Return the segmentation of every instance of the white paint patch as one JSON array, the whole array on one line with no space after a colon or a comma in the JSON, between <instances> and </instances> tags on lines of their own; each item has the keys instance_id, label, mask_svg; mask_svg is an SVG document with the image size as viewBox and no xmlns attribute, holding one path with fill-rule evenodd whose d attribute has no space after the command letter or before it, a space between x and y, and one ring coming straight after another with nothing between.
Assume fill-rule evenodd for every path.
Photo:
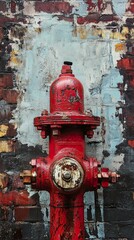
<instances>
[{"instance_id":1,"label":"white paint patch","mask_svg":"<svg viewBox=\"0 0 134 240\"><path fill-rule=\"evenodd\" d=\"M35 6L34 8L35 2L33 1L24 1L24 5L23 14L29 16L34 16L36 12L35 11Z\"/></svg>"},{"instance_id":2,"label":"white paint patch","mask_svg":"<svg viewBox=\"0 0 134 240\"><path fill-rule=\"evenodd\" d=\"M113 13L112 4L108 2L106 3L106 7L102 12L102 14L106 15L104 14L108 15L106 14L112 15Z\"/></svg>"}]
</instances>

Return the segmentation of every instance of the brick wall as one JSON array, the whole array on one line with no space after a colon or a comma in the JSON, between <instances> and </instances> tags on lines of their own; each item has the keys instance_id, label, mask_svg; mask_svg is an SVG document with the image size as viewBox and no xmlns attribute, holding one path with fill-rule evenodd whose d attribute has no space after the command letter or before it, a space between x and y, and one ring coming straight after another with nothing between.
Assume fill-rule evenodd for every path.
<instances>
[{"instance_id":1,"label":"brick wall","mask_svg":"<svg viewBox=\"0 0 134 240\"><path fill-rule=\"evenodd\" d=\"M29 161L33 158L46 155L47 143L41 140L38 133L33 129L32 119L39 114L44 107L49 109L49 85L58 76L62 62L67 59L74 62L74 71L85 87L85 108L100 116L102 120L100 128L92 141L87 142L87 153L96 157L107 166L121 174L120 182L106 190L93 193L88 193L85 197L85 217L86 239L113 240L133 239L134 231L134 164L133 157L134 143L133 134L134 130L133 121L133 81L134 76L133 69L134 65L133 28L133 19L134 5L133 1L83 1L31 1L1 0L0 5L0 154L0 240L22 240L33 239L38 240L49 239L49 195L45 192L36 192L23 185L19 177L20 171L30 168Z\"/></svg>"}]
</instances>

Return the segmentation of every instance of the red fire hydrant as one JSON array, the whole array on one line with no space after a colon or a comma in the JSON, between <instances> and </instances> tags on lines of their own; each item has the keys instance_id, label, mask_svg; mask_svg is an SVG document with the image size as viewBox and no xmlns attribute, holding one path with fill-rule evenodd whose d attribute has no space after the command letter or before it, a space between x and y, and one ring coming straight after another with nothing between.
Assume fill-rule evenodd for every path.
<instances>
[{"instance_id":1,"label":"red fire hydrant","mask_svg":"<svg viewBox=\"0 0 134 240\"><path fill-rule=\"evenodd\" d=\"M85 134L88 138L92 138L94 129L100 124L100 118L84 113L83 86L75 77L72 73L71 67L72 63L68 62L64 62L60 76L52 84L50 88L50 113L45 109L40 116L34 119L34 124L41 133L42 138L49 136L49 155L46 157L42 157L31 160L32 170L25 170L21 173L24 183L31 183L33 188L40 190L47 190L50 194L50 240L81 240L85 239L84 222L84 209L83 196L86 191L92 191L98 189L100 186L107 187L109 182L116 182L119 176L119 175L106 168L100 169L101 164L97 160L97 159L86 156L85 151Z\"/></svg>"}]
</instances>

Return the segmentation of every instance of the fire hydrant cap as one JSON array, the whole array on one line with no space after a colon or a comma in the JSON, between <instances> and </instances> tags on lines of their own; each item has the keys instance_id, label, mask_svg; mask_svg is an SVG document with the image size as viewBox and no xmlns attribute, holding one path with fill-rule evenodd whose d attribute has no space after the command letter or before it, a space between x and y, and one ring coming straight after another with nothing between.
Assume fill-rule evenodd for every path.
<instances>
[{"instance_id":1,"label":"fire hydrant cap","mask_svg":"<svg viewBox=\"0 0 134 240\"><path fill-rule=\"evenodd\" d=\"M65 157L56 162L55 163L52 170L52 175L53 181L56 186L61 189L64 189L64 193L66 191L72 191L78 189L81 185L83 181L84 173L82 166L79 163L79 162L74 159L69 157Z\"/></svg>"},{"instance_id":2,"label":"fire hydrant cap","mask_svg":"<svg viewBox=\"0 0 134 240\"><path fill-rule=\"evenodd\" d=\"M66 65L70 65L71 67L73 63L69 61L64 61L65 66Z\"/></svg>"}]
</instances>

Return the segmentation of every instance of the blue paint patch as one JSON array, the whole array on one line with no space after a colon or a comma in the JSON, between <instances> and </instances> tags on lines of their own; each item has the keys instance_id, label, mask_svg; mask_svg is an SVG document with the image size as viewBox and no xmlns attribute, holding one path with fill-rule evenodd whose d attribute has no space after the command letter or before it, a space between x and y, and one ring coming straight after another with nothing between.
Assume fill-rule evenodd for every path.
<instances>
[{"instance_id":1,"label":"blue paint patch","mask_svg":"<svg viewBox=\"0 0 134 240\"><path fill-rule=\"evenodd\" d=\"M125 14L126 6L126 5L128 2L128 0L122 0L118 1L116 0L112 0L114 10L117 15L121 17Z\"/></svg>"},{"instance_id":2,"label":"blue paint patch","mask_svg":"<svg viewBox=\"0 0 134 240\"><path fill-rule=\"evenodd\" d=\"M88 6L84 0L79 1L75 2L77 3L77 8L76 5L74 8L73 6L72 13L72 14L79 15L85 17L83 16L87 16L88 12L87 10Z\"/></svg>"}]
</instances>

